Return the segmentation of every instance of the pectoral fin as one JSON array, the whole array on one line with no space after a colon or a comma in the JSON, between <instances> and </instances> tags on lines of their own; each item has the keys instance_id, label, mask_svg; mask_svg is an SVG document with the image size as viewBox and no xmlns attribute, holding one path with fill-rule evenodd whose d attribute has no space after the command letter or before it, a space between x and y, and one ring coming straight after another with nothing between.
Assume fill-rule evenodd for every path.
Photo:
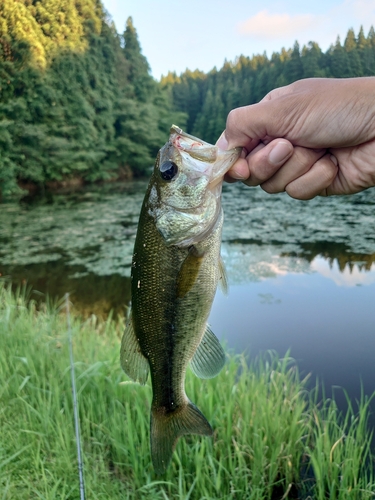
<instances>
[{"instance_id":1,"label":"pectoral fin","mask_svg":"<svg viewBox=\"0 0 375 500\"><path fill-rule=\"evenodd\" d=\"M143 355L140 348L139 343L133 328L132 318L130 314L122 339L120 354L121 365L126 374L133 380L143 385L146 383L149 370L149 365L147 360Z\"/></svg>"},{"instance_id":2,"label":"pectoral fin","mask_svg":"<svg viewBox=\"0 0 375 500\"><path fill-rule=\"evenodd\" d=\"M182 298L188 293L193 286L196 281L204 256L204 253L200 254L194 246L189 247L189 253L183 262L180 269L177 281L177 297Z\"/></svg>"},{"instance_id":3,"label":"pectoral fin","mask_svg":"<svg viewBox=\"0 0 375 500\"><path fill-rule=\"evenodd\" d=\"M191 361L191 367L196 376L203 379L213 378L220 372L225 363L225 353L217 338L208 326L207 327L206 331Z\"/></svg>"}]
</instances>

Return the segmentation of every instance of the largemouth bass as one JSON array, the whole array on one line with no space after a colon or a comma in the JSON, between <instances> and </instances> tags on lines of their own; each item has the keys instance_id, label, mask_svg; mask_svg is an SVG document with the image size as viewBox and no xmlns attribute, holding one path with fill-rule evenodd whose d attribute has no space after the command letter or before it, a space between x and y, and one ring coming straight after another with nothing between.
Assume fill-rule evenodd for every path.
<instances>
[{"instance_id":1,"label":"largemouth bass","mask_svg":"<svg viewBox=\"0 0 375 500\"><path fill-rule=\"evenodd\" d=\"M219 279L225 280L220 255L220 249L223 214L221 203L221 193L223 177L239 156L240 149L224 151L184 132L173 124L169 140L159 152L141 210L132 263L131 281L132 309L122 340L121 351L121 365L128 376L144 385L150 371L153 391L150 430L151 454L155 471L159 474L165 472L179 437L186 434L212 435L212 428L201 412L188 398L185 392L185 375L189 362L194 373L201 378L211 378L218 374L225 362L225 355L219 341L207 326L207 321Z\"/></svg>"}]
</instances>

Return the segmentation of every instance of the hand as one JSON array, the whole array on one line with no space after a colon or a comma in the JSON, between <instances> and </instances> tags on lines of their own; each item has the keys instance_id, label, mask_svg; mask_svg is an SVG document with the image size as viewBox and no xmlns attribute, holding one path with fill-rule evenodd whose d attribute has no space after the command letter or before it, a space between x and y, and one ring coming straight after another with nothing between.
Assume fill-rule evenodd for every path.
<instances>
[{"instance_id":1,"label":"hand","mask_svg":"<svg viewBox=\"0 0 375 500\"><path fill-rule=\"evenodd\" d=\"M223 149L241 146L244 148L243 153L227 175L227 180L242 180L247 184L253 186L260 185L266 192L273 193L285 191L292 197L299 199L309 199L320 194L324 196L355 193L375 185L375 77L344 79L305 79L272 91L259 103L232 110L228 116L226 129L216 144Z\"/></svg>"}]
</instances>

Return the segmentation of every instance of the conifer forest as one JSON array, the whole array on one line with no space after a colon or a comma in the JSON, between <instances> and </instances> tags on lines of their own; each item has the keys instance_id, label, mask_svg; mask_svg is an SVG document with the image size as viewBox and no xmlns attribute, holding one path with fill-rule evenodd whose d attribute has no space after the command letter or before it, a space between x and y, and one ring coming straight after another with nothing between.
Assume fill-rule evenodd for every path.
<instances>
[{"instance_id":1,"label":"conifer forest","mask_svg":"<svg viewBox=\"0 0 375 500\"><path fill-rule=\"evenodd\" d=\"M127 21L123 32L119 34L99 0L3 0L0 4L0 195L6 196L30 185L41 188L68 182L90 183L145 175L149 171L158 150L167 139L170 125L174 123L209 142L214 142L225 127L226 117L231 109L259 101L270 90L302 78L317 77L354 77L375 75L375 32L372 27L368 33L348 31L345 40L337 39L325 53L314 41L301 48L296 41L293 48L283 48L269 58L266 54L253 56L239 55L233 62L226 61L220 69L214 68L208 74L192 69L180 75L171 72L158 81L153 78L131 17Z\"/></svg>"}]
</instances>

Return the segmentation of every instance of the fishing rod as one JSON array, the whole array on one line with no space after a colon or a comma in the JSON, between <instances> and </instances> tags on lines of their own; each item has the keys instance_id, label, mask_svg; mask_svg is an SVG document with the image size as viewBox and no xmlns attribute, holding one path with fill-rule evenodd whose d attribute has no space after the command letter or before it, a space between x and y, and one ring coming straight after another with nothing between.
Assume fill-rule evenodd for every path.
<instances>
[{"instance_id":1,"label":"fishing rod","mask_svg":"<svg viewBox=\"0 0 375 500\"><path fill-rule=\"evenodd\" d=\"M66 312L68 333L69 349L70 357L71 379L73 402L74 421L75 429L75 433L77 449L77 457L79 478L80 496L80 500L85 500L85 492L84 477L81 444L80 431L79 414L78 401L76 387L75 374L73 352L72 333L70 317L69 298L69 293L65 293Z\"/></svg>"}]
</instances>

